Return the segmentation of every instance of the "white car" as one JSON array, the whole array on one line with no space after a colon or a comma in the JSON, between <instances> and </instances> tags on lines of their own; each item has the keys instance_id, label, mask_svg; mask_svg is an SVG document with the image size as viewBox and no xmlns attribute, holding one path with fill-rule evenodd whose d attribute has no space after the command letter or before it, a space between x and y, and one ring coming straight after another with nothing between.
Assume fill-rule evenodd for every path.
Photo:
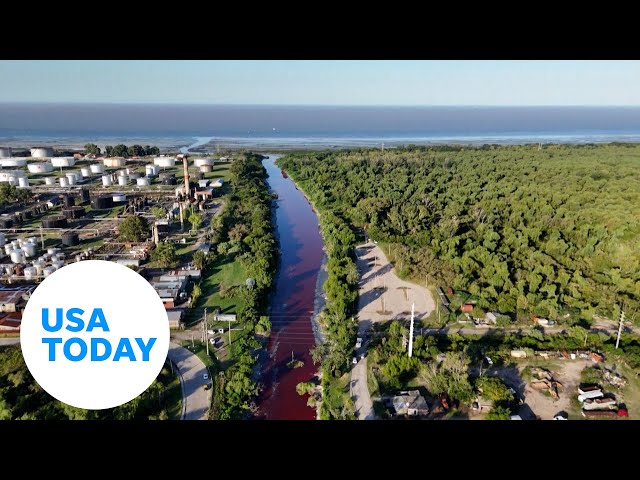
<instances>
[{"instance_id":1,"label":"white car","mask_svg":"<svg viewBox=\"0 0 640 480\"><path fill-rule=\"evenodd\" d=\"M210 379L209 378L209 377L208 373L204 373L203 375L203 379L206 380Z\"/></svg>"},{"instance_id":2,"label":"white car","mask_svg":"<svg viewBox=\"0 0 640 480\"><path fill-rule=\"evenodd\" d=\"M210 344L215 345L216 343L216 339L212 338L209 339Z\"/></svg>"},{"instance_id":3,"label":"white car","mask_svg":"<svg viewBox=\"0 0 640 480\"><path fill-rule=\"evenodd\" d=\"M357 364L358 362L357 357L353 357L352 362L353 364Z\"/></svg>"}]
</instances>

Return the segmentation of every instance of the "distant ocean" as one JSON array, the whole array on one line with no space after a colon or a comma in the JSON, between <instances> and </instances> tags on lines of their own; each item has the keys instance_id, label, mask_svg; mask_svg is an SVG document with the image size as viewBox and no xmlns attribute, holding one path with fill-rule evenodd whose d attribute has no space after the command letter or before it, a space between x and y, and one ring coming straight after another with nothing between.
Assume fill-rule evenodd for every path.
<instances>
[{"instance_id":1,"label":"distant ocean","mask_svg":"<svg viewBox=\"0 0 640 480\"><path fill-rule=\"evenodd\" d=\"M368 107L258 106L165 105L44 104L14 104L0 104L0 145L74 144L89 141L105 144L120 140L137 140L167 145L191 144L193 138L203 137L225 145L273 147L284 146L332 147L389 144L474 143L518 143L541 142L565 143L640 142L640 107Z\"/></svg>"}]
</instances>

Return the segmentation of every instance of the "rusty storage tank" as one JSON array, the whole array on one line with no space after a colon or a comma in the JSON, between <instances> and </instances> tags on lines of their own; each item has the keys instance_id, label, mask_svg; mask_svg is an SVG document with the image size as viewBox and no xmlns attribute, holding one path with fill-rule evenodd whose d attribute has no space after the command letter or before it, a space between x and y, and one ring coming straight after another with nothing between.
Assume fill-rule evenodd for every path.
<instances>
[{"instance_id":1,"label":"rusty storage tank","mask_svg":"<svg viewBox=\"0 0 640 480\"><path fill-rule=\"evenodd\" d=\"M86 214L85 208L81 206L74 206L72 207L67 209L63 209L63 215L68 219L76 219L84 217Z\"/></svg>"},{"instance_id":2,"label":"rusty storage tank","mask_svg":"<svg viewBox=\"0 0 640 480\"><path fill-rule=\"evenodd\" d=\"M63 194L63 200L64 208L70 208L74 206L75 206L75 199L72 195L68 194Z\"/></svg>"},{"instance_id":3,"label":"rusty storage tank","mask_svg":"<svg viewBox=\"0 0 640 480\"><path fill-rule=\"evenodd\" d=\"M75 246L79 245L80 242L78 233L72 232L67 232L62 235L61 239L63 245L72 247Z\"/></svg>"},{"instance_id":4,"label":"rusty storage tank","mask_svg":"<svg viewBox=\"0 0 640 480\"><path fill-rule=\"evenodd\" d=\"M67 226L67 219L62 215L53 216L47 217L42 220L42 226L45 228L63 228Z\"/></svg>"},{"instance_id":5,"label":"rusty storage tank","mask_svg":"<svg viewBox=\"0 0 640 480\"><path fill-rule=\"evenodd\" d=\"M90 192L88 189L84 188L82 189L81 190L81 195L82 203L85 204L90 202Z\"/></svg>"},{"instance_id":6,"label":"rusty storage tank","mask_svg":"<svg viewBox=\"0 0 640 480\"><path fill-rule=\"evenodd\" d=\"M97 209L105 209L113 207L113 199L112 195L105 195L103 196L94 197L91 202L92 208Z\"/></svg>"}]
</instances>

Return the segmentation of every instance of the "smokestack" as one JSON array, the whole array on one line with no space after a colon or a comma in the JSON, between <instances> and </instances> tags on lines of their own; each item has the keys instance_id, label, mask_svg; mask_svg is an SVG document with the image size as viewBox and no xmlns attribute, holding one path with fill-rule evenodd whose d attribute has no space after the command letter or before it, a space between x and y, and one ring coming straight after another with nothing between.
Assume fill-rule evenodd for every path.
<instances>
[{"instance_id":1,"label":"smokestack","mask_svg":"<svg viewBox=\"0 0 640 480\"><path fill-rule=\"evenodd\" d=\"M190 199L189 177L188 170L188 165L187 161L188 155L186 154L180 154L177 156L179 160L181 158L183 162L184 176L185 188L184 186L185 196L186 200Z\"/></svg>"}]
</instances>

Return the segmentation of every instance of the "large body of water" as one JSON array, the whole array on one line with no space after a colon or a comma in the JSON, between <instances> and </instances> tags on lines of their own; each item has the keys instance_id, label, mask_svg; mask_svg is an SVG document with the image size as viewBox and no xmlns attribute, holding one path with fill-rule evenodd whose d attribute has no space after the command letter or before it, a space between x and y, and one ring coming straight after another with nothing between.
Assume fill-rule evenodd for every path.
<instances>
[{"instance_id":1,"label":"large body of water","mask_svg":"<svg viewBox=\"0 0 640 480\"><path fill-rule=\"evenodd\" d=\"M378 144L481 143L523 143L536 142L577 143L621 141L640 142L640 107L362 107L159 105L17 104L0 104L0 145L37 144L71 145L89 141L102 144L124 141L136 143L149 142L162 146L191 144L193 137L210 137L221 146L252 147L302 147L313 148L374 145Z\"/></svg>"},{"instance_id":2,"label":"large body of water","mask_svg":"<svg viewBox=\"0 0 640 480\"><path fill-rule=\"evenodd\" d=\"M306 405L307 396L301 397L296 393L296 384L311 380L318 367L314 366L308 351L315 345L311 319L314 309L317 281L323 258L323 243L319 230L318 218L303 195L297 188L291 179L285 177L274 162L277 157L273 155L263 162L269 175L268 182L271 190L278 194L277 208L275 212L275 220L280 249L280 263L270 306L272 329L268 349L268 359L263 367L262 381L265 386L258 401L259 413L257 418L283 420L289 419L302 420L315 420L315 411ZM292 369L287 365L292 359L304 361L304 366Z\"/></svg>"}]
</instances>

